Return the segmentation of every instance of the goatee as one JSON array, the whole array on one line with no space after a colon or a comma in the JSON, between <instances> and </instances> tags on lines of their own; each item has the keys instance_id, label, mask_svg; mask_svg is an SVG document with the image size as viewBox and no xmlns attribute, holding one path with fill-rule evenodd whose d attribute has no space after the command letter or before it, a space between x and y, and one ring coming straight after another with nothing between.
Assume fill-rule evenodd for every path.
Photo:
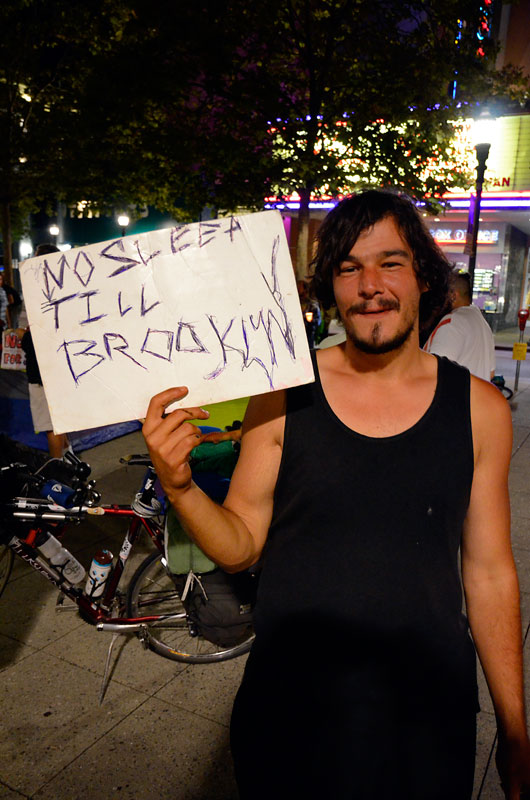
<instances>
[{"instance_id":1,"label":"goatee","mask_svg":"<svg viewBox=\"0 0 530 800\"><path fill-rule=\"evenodd\" d=\"M415 318L401 330L396 332L392 338L381 341L382 329L382 323L378 321L374 325L368 338L359 338L353 329L348 327L344 319L342 321L348 337L353 344L361 351L368 354L384 354L400 348L408 339L414 329L415 323ZM351 305L345 313L346 320L351 315L367 313L374 310L373 304L365 301ZM390 310L401 311L399 300L386 299L380 299L376 307L382 311Z\"/></svg>"},{"instance_id":2,"label":"goatee","mask_svg":"<svg viewBox=\"0 0 530 800\"><path fill-rule=\"evenodd\" d=\"M384 354L400 348L408 339L414 329L414 322L403 330L397 332L393 338L381 341L378 339L381 331L381 323L376 323L371 333L370 339L362 339L357 337L354 331L346 329L347 336L354 345L361 351L368 354Z\"/></svg>"}]
</instances>

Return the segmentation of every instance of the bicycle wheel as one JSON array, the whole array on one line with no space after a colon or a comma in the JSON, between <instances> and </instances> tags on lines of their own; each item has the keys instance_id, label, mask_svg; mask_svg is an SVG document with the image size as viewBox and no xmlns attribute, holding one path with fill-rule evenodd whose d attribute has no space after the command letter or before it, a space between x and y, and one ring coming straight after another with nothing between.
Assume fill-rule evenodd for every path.
<instances>
[{"instance_id":1,"label":"bicycle wheel","mask_svg":"<svg viewBox=\"0 0 530 800\"><path fill-rule=\"evenodd\" d=\"M1 595L9 579L14 559L13 551L5 544L0 544L0 595Z\"/></svg>"},{"instance_id":2,"label":"bicycle wheel","mask_svg":"<svg viewBox=\"0 0 530 800\"><path fill-rule=\"evenodd\" d=\"M164 564L160 553L153 553L145 559L135 572L128 587L127 600L128 616L133 617L149 616L158 614L171 615L171 618L153 623L147 624L147 642L150 649L162 656L176 661L195 664L218 662L237 657L249 651L254 638L253 634L242 642L230 648L224 648L208 641L194 631L185 611L174 583Z\"/></svg>"}]
</instances>

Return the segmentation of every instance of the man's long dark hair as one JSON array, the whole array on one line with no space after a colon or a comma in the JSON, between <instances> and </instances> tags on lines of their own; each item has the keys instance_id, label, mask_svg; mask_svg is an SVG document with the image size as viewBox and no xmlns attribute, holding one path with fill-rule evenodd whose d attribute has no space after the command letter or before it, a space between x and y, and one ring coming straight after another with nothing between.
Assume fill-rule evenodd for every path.
<instances>
[{"instance_id":1,"label":"man's long dark hair","mask_svg":"<svg viewBox=\"0 0 530 800\"><path fill-rule=\"evenodd\" d=\"M326 309L334 305L333 282L334 275L351 250L361 233L371 228L374 224L387 217L393 218L402 236L412 251L416 273L429 289L423 293L420 303L420 330L424 331L429 328L447 306L449 286L452 266L427 230L414 204L409 198L390 191L370 190L344 199L328 214L317 233L317 252L311 266L314 270L311 290Z\"/></svg>"}]
</instances>

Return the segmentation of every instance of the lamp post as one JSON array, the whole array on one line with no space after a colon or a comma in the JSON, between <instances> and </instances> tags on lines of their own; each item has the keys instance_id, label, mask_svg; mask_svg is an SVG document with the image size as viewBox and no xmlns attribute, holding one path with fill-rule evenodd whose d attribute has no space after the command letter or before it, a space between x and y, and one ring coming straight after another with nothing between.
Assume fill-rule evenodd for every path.
<instances>
[{"instance_id":1,"label":"lamp post","mask_svg":"<svg viewBox=\"0 0 530 800\"><path fill-rule=\"evenodd\" d=\"M475 195L470 197L468 224L464 251L469 257L468 268L472 290L473 292L476 261L478 232L482 192L487 159L489 154L495 122L495 118L487 111L483 111L473 125L473 141L477 158L477 171Z\"/></svg>"},{"instance_id":2,"label":"lamp post","mask_svg":"<svg viewBox=\"0 0 530 800\"><path fill-rule=\"evenodd\" d=\"M25 238L19 241L19 256L21 260L25 260L25 259L30 257L33 253L33 246L31 240Z\"/></svg>"},{"instance_id":3,"label":"lamp post","mask_svg":"<svg viewBox=\"0 0 530 800\"><path fill-rule=\"evenodd\" d=\"M121 228L121 237L125 236L126 232L126 229L130 222L129 216L125 214L122 214L118 216L117 220L118 224Z\"/></svg>"},{"instance_id":4,"label":"lamp post","mask_svg":"<svg viewBox=\"0 0 530 800\"><path fill-rule=\"evenodd\" d=\"M49 226L49 231L50 235L54 237L54 244L57 245L57 237L58 237L60 233L60 229L58 225L54 224L53 224Z\"/></svg>"}]
</instances>

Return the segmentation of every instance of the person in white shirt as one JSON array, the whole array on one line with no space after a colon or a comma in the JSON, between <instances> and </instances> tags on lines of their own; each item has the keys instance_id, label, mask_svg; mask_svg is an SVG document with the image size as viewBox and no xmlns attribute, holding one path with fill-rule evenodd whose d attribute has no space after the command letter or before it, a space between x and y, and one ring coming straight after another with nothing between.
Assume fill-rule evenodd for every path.
<instances>
[{"instance_id":1,"label":"person in white shirt","mask_svg":"<svg viewBox=\"0 0 530 800\"><path fill-rule=\"evenodd\" d=\"M452 311L442 318L433 331L423 347L427 352L446 357L468 368L473 375L488 381L495 375L495 347L493 335L479 308L471 303L472 299L470 277L468 273L458 273L453 278L451 294Z\"/></svg>"}]
</instances>

